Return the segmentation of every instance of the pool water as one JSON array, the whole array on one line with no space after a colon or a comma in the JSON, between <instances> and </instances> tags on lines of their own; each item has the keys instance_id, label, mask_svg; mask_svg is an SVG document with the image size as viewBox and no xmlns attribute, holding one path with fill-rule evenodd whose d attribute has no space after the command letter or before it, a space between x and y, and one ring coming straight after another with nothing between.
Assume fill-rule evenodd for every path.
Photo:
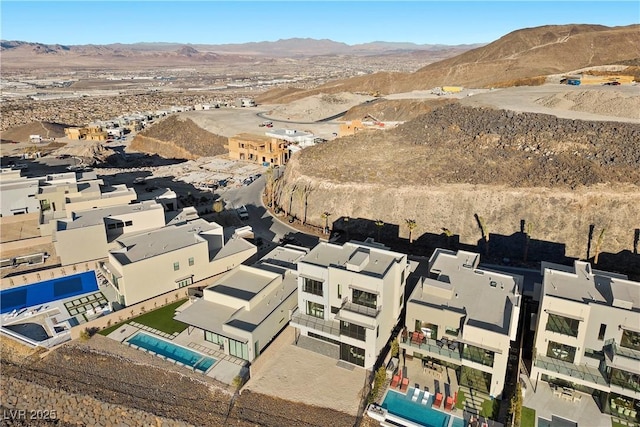
<instances>
[{"instance_id":1,"label":"pool water","mask_svg":"<svg viewBox=\"0 0 640 427\"><path fill-rule=\"evenodd\" d=\"M412 401L411 398L413 395L414 388L409 388L408 394L403 394L393 390L389 390L381 406L390 413L426 427L448 427L450 416L440 411L430 409L434 399L434 395L430 396L426 405L421 404L422 396L422 392L420 393L418 401Z\"/></svg>"},{"instance_id":2,"label":"pool water","mask_svg":"<svg viewBox=\"0 0 640 427\"><path fill-rule=\"evenodd\" d=\"M170 342L142 332L138 332L126 342L128 343L166 357L167 358L184 364L184 365L192 367L202 372L206 372L217 360L181 346L174 344Z\"/></svg>"},{"instance_id":3,"label":"pool water","mask_svg":"<svg viewBox=\"0 0 640 427\"><path fill-rule=\"evenodd\" d=\"M98 290L98 286L95 272L90 271L40 282L34 284L7 289L0 292L0 315L9 312L50 302L68 298L83 294L94 292Z\"/></svg>"}]
</instances>

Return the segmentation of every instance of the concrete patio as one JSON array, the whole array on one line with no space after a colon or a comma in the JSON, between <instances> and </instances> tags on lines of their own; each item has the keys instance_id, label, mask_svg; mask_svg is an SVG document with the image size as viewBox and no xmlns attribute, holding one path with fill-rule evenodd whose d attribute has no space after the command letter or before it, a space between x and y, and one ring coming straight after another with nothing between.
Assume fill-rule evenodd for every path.
<instances>
[{"instance_id":1,"label":"concrete patio","mask_svg":"<svg viewBox=\"0 0 640 427\"><path fill-rule=\"evenodd\" d=\"M569 401L555 395L548 383L539 380L535 393L529 383L527 388L523 390L524 395L523 406L536 410L536 427L538 424L538 418L542 418L550 420L553 415L577 422L579 426L611 426L611 419L609 415L601 413L593 397L590 395L576 391L575 393L581 395L580 401Z\"/></svg>"}]
</instances>

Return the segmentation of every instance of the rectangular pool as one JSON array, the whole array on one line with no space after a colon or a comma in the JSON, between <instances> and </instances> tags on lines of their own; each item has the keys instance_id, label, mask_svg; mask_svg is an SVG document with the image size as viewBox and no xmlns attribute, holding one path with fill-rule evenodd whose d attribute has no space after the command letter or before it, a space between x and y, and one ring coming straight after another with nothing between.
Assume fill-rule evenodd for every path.
<instances>
[{"instance_id":1,"label":"rectangular pool","mask_svg":"<svg viewBox=\"0 0 640 427\"><path fill-rule=\"evenodd\" d=\"M408 394L403 394L393 390L389 390L381 406L390 413L405 419L422 425L426 427L448 427L450 416L440 411L435 410L431 408L434 398L433 394L430 396L426 405L421 404L423 392L420 393L418 401L412 401L411 398L413 395L414 388L409 388Z\"/></svg>"},{"instance_id":2,"label":"rectangular pool","mask_svg":"<svg viewBox=\"0 0 640 427\"><path fill-rule=\"evenodd\" d=\"M127 340L127 344L135 345L148 351L150 351L174 361L179 362L185 365L196 369L202 372L206 372L217 360L181 346L177 345L165 340L143 332L139 332Z\"/></svg>"},{"instance_id":3,"label":"rectangular pool","mask_svg":"<svg viewBox=\"0 0 640 427\"><path fill-rule=\"evenodd\" d=\"M98 285L94 270L77 274L39 282L34 284L7 289L0 292L0 314L1 314L54 301L68 298L83 294L98 291Z\"/></svg>"}]
</instances>

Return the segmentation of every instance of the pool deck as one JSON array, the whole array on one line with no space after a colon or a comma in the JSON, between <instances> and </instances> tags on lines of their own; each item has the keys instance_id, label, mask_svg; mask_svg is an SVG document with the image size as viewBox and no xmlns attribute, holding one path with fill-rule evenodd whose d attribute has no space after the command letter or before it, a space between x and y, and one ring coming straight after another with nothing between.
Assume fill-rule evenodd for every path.
<instances>
[{"instance_id":1,"label":"pool deck","mask_svg":"<svg viewBox=\"0 0 640 427\"><path fill-rule=\"evenodd\" d=\"M205 346L206 343L202 337L202 342L198 342L197 336L194 334L190 335L185 331L171 339L167 336L155 333L151 328L141 328L139 324L132 322L126 324L111 333L106 337L113 339L126 345L125 341L140 331L174 343L177 345L188 348L193 351L216 359L216 363L206 372L206 376L213 378L225 384L231 384L236 376L240 375L246 363L242 360ZM172 361L167 360L170 364Z\"/></svg>"},{"instance_id":2,"label":"pool deck","mask_svg":"<svg viewBox=\"0 0 640 427\"><path fill-rule=\"evenodd\" d=\"M409 400L418 405L423 409L427 410L440 412L450 417L446 427L452 427L456 419L464 420L461 412L454 407L452 411L446 411L442 409L444 406L444 400L440 408L434 408L432 405L435 397L434 393L430 393L427 404L421 404L423 398L424 388L420 388L419 398L415 401L411 399L416 387L410 386L405 394L397 390L389 389L384 393L383 401L389 393L395 393L403 395ZM401 418L409 425L421 425L411 421L405 420L400 416L396 415L392 417Z\"/></svg>"}]
</instances>

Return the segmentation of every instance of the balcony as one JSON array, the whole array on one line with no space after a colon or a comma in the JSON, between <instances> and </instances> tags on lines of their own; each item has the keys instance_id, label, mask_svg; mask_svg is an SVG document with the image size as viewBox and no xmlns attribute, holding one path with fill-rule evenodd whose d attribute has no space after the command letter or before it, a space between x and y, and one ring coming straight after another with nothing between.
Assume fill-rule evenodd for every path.
<instances>
[{"instance_id":1,"label":"balcony","mask_svg":"<svg viewBox=\"0 0 640 427\"><path fill-rule=\"evenodd\" d=\"M305 327L314 330L323 332L338 337L340 336L340 324L336 321L330 321L322 319L302 313L297 307L292 314L290 324L295 327Z\"/></svg>"},{"instance_id":2,"label":"balcony","mask_svg":"<svg viewBox=\"0 0 640 427\"><path fill-rule=\"evenodd\" d=\"M375 319L381 313L382 306L378 306L377 308L373 308L354 303L349 301L345 299L341 308L341 309L349 312L361 314L365 316L370 317Z\"/></svg>"},{"instance_id":3,"label":"balcony","mask_svg":"<svg viewBox=\"0 0 640 427\"><path fill-rule=\"evenodd\" d=\"M460 353L459 346L453 346L443 345L442 341L439 343L438 341L428 338L424 338L421 340L414 340L410 334L408 337L403 339L400 344L400 347L410 352L421 352L438 358L447 361L457 364L460 364L462 359Z\"/></svg>"},{"instance_id":4,"label":"balcony","mask_svg":"<svg viewBox=\"0 0 640 427\"><path fill-rule=\"evenodd\" d=\"M610 339L605 342L605 347L610 346L611 351L614 355L618 355L624 357L628 359L632 359L640 362L640 351L631 348L623 347L617 343L614 339Z\"/></svg>"},{"instance_id":5,"label":"balcony","mask_svg":"<svg viewBox=\"0 0 640 427\"><path fill-rule=\"evenodd\" d=\"M550 372L554 374L559 374L565 376L563 379L574 382L577 380L592 384L590 386L597 385L601 387L594 387L603 390L608 391L607 387L609 383L604 375L599 369L590 367L586 365L575 365L571 363L549 357L537 353L534 362L534 366Z\"/></svg>"}]
</instances>

